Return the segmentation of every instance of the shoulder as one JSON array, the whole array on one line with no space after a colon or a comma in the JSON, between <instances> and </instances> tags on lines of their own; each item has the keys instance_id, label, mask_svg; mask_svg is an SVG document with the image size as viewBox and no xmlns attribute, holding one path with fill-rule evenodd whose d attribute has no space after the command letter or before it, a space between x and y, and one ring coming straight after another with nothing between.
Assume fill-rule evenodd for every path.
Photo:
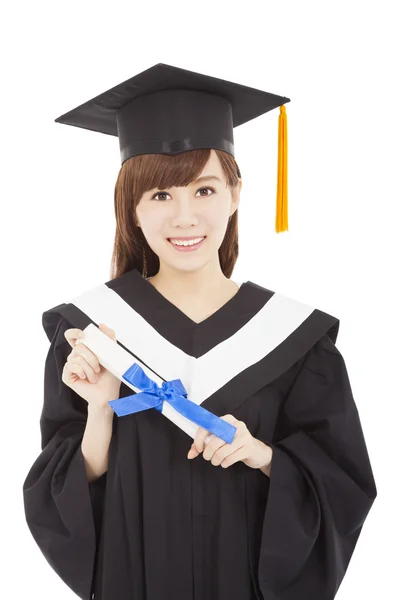
<instances>
[{"instance_id":1,"label":"shoulder","mask_svg":"<svg viewBox=\"0 0 400 600\"><path fill-rule=\"evenodd\" d=\"M347 371L345 361L343 355L337 347L335 342L329 333L325 333L310 349L306 355L302 366L302 370L316 376L320 379L324 379L326 383L334 384L343 379L343 376L347 377Z\"/></svg>"},{"instance_id":2,"label":"shoulder","mask_svg":"<svg viewBox=\"0 0 400 600\"><path fill-rule=\"evenodd\" d=\"M66 330L72 327L69 321L62 315L61 309L67 305L63 303L42 312L42 326L50 342L56 346L63 342L68 343L64 335Z\"/></svg>"}]
</instances>

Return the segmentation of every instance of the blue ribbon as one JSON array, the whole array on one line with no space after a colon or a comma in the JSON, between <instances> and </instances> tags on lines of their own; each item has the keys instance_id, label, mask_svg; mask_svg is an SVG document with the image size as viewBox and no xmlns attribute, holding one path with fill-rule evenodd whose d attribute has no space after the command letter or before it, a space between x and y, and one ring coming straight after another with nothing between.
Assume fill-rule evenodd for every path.
<instances>
[{"instance_id":1,"label":"blue ribbon","mask_svg":"<svg viewBox=\"0 0 400 600\"><path fill-rule=\"evenodd\" d=\"M137 363L133 363L122 376L123 379L142 391L135 394L107 402L119 417L151 408L155 408L162 413L163 402L167 401L182 415L228 443L233 441L237 428L199 405L187 399L187 392L181 380L177 379L164 382L159 386L151 379Z\"/></svg>"}]
</instances>

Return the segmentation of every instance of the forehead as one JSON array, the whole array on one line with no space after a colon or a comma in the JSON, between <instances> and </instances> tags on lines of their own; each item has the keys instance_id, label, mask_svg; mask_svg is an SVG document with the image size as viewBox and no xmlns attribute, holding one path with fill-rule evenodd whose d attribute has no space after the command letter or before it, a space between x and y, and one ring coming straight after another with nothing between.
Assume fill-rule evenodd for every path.
<instances>
[{"instance_id":1,"label":"forehead","mask_svg":"<svg viewBox=\"0 0 400 600\"><path fill-rule=\"evenodd\" d=\"M198 182L198 179L208 177L206 176L214 177L218 177L222 183L225 181L225 175L218 157L214 150L212 148L209 158L202 171L194 181ZM214 182L218 183L217 181Z\"/></svg>"},{"instance_id":2,"label":"forehead","mask_svg":"<svg viewBox=\"0 0 400 600\"><path fill-rule=\"evenodd\" d=\"M202 175L209 173L210 174L215 174L219 175L223 173L221 165L218 157L214 149L212 149L210 153L210 156L201 174Z\"/></svg>"}]
</instances>

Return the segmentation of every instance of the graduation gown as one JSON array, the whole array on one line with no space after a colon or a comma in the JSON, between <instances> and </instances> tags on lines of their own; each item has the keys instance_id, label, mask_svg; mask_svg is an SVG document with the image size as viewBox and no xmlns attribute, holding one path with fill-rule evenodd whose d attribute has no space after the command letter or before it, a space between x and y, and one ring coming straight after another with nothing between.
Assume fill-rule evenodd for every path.
<instances>
[{"instance_id":1,"label":"graduation gown","mask_svg":"<svg viewBox=\"0 0 400 600\"><path fill-rule=\"evenodd\" d=\"M50 342L44 373L44 402L40 419L41 449L23 484L23 496L27 525L44 556L57 575L83 600L332 600L340 586L366 518L377 493L363 433L343 357L335 344L340 321L327 313L267 289L251 281L243 282L235 296L204 321L195 323L144 279L136 268L70 301L43 312L43 326ZM119 344L168 382L179 373L191 399L218 416L229 414L244 422L253 436L274 448L270 476L239 461L228 468L214 466L201 455L191 460L186 457L193 439L157 410L151 409L121 417L114 414L107 472L91 484L87 480L81 447L87 416L87 403L61 381L62 368L71 349L64 336L65 329L103 322L115 330ZM132 389L122 382L120 397L133 394Z\"/></svg>"}]
</instances>

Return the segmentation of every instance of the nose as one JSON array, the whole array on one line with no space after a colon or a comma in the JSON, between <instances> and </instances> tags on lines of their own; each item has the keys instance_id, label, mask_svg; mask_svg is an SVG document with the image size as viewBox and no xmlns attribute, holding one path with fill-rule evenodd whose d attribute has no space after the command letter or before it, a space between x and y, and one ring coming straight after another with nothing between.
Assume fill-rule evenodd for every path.
<instances>
[{"instance_id":1,"label":"nose","mask_svg":"<svg viewBox=\"0 0 400 600\"><path fill-rule=\"evenodd\" d=\"M197 225L198 221L198 216L196 208L195 203L191 198L182 198L176 201L172 209L172 216L171 223L173 227L179 227L182 229L187 228L193 225Z\"/></svg>"}]
</instances>

